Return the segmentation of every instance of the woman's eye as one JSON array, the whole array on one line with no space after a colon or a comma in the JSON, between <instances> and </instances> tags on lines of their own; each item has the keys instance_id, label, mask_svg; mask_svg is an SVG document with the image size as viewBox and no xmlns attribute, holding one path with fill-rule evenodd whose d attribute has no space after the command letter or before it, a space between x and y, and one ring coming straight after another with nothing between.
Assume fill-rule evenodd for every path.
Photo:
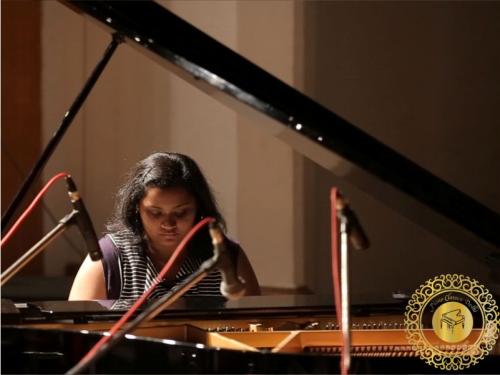
<instances>
[{"instance_id":1,"label":"woman's eye","mask_svg":"<svg viewBox=\"0 0 500 375\"><path fill-rule=\"evenodd\" d=\"M183 210L184 211L175 212L174 215L176 218L181 218L185 216L187 212L188 211Z\"/></svg>"},{"instance_id":2,"label":"woman's eye","mask_svg":"<svg viewBox=\"0 0 500 375\"><path fill-rule=\"evenodd\" d=\"M149 212L151 216L156 218L161 216L161 212L157 211L151 211Z\"/></svg>"}]
</instances>

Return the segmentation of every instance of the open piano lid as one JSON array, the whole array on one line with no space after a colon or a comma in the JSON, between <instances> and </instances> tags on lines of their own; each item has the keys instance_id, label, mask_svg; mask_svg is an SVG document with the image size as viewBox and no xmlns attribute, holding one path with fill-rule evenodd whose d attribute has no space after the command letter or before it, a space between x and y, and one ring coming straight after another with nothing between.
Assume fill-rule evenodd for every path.
<instances>
[{"instance_id":1,"label":"open piano lid","mask_svg":"<svg viewBox=\"0 0 500 375\"><path fill-rule=\"evenodd\" d=\"M166 9L152 1L143 1L140 5L126 1L62 1L67 5L78 12L88 15L110 31L120 33L127 43L158 62L177 75L238 112L253 117L255 124L287 143L294 149L447 242L451 245L488 264L492 270L500 268L500 215L435 176L311 99L276 78L194 27Z\"/></svg>"}]
</instances>

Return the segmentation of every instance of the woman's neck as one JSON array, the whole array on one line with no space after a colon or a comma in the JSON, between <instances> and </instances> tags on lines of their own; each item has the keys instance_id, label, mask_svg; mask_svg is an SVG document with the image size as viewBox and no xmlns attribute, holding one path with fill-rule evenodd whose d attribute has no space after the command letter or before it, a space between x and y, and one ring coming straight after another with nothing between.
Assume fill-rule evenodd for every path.
<instances>
[{"instance_id":1,"label":"woman's neck","mask_svg":"<svg viewBox=\"0 0 500 375\"><path fill-rule=\"evenodd\" d=\"M158 273L162 270L165 265L172 256L174 252L168 252L159 250L154 247L149 243L147 248L149 257L150 257ZM172 265L166 277L168 279L174 278L178 271L180 267L180 256Z\"/></svg>"}]
</instances>

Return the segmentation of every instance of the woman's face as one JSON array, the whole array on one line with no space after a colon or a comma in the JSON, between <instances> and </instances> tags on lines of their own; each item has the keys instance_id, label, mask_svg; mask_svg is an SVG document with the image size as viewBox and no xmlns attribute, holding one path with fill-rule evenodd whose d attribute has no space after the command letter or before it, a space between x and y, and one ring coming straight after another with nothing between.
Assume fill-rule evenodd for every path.
<instances>
[{"instance_id":1,"label":"woman's face","mask_svg":"<svg viewBox=\"0 0 500 375\"><path fill-rule=\"evenodd\" d=\"M153 251L165 258L169 257L183 238L195 224L195 220L197 209L195 198L183 188L163 188L151 187L146 190L146 194L139 204L139 211L143 226Z\"/></svg>"}]
</instances>

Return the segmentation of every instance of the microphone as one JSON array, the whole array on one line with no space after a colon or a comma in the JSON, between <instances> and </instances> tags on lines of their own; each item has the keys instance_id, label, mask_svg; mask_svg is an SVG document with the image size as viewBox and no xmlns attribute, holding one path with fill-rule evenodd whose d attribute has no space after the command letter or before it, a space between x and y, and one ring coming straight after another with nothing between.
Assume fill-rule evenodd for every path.
<instances>
[{"instance_id":1,"label":"microphone","mask_svg":"<svg viewBox=\"0 0 500 375\"><path fill-rule=\"evenodd\" d=\"M103 256L97 238L94 228L89 215L73 180L69 174L66 178L68 193L73 207L78 213L75 217L76 223L84 239L89 256L94 261L100 260Z\"/></svg>"},{"instance_id":2,"label":"microphone","mask_svg":"<svg viewBox=\"0 0 500 375\"><path fill-rule=\"evenodd\" d=\"M347 231L350 242L353 247L357 250L365 250L370 246L370 242L363 229L354 211L350 207L348 203L340 193L338 193L337 202L337 212L340 216L344 216L347 221Z\"/></svg>"},{"instance_id":3,"label":"microphone","mask_svg":"<svg viewBox=\"0 0 500 375\"><path fill-rule=\"evenodd\" d=\"M237 275L236 266L233 258L226 248L224 236L218 224L212 221L209 226L209 230L212 241L215 256L218 258L217 265L222 277L222 281L220 286L220 290L223 296L231 300L235 300L244 295L246 289L245 282L242 278Z\"/></svg>"}]
</instances>

